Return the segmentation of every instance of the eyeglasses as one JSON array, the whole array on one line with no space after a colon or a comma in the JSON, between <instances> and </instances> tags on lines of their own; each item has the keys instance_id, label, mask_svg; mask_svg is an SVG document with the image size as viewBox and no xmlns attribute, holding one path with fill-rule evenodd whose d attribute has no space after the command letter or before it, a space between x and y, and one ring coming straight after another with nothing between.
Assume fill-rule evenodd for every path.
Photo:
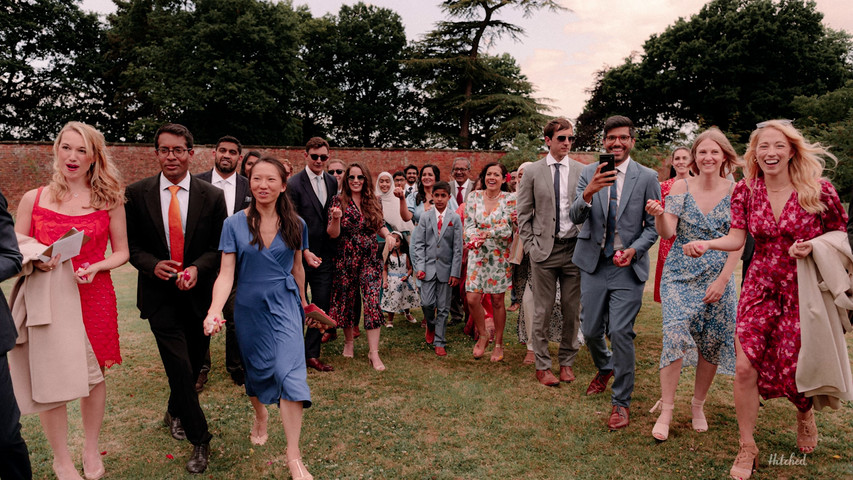
<instances>
[{"instance_id":1,"label":"eyeglasses","mask_svg":"<svg viewBox=\"0 0 853 480\"><path fill-rule=\"evenodd\" d=\"M772 121L778 122L784 126L793 126L793 120L787 119L775 119L777 120L772 120L760 122L756 124L756 128L760 129L765 127L769 125Z\"/></svg>"},{"instance_id":2,"label":"eyeglasses","mask_svg":"<svg viewBox=\"0 0 853 480\"><path fill-rule=\"evenodd\" d=\"M451 170L456 171L467 171L470 169L466 167L456 167Z\"/></svg>"},{"instance_id":3,"label":"eyeglasses","mask_svg":"<svg viewBox=\"0 0 853 480\"><path fill-rule=\"evenodd\" d=\"M614 135L609 135L604 138L608 142L614 142L618 140L622 142L626 142L632 138L631 136L625 135L616 136Z\"/></svg>"},{"instance_id":4,"label":"eyeglasses","mask_svg":"<svg viewBox=\"0 0 853 480\"><path fill-rule=\"evenodd\" d=\"M351 181L363 181L367 178L363 175L349 175L348 178Z\"/></svg>"},{"instance_id":5,"label":"eyeglasses","mask_svg":"<svg viewBox=\"0 0 853 480\"><path fill-rule=\"evenodd\" d=\"M176 157L180 157L184 155L191 150L184 147L177 147L171 148L163 147L159 147L156 151L160 156L167 157L172 152Z\"/></svg>"},{"instance_id":6,"label":"eyeglasses","mask_svg":"<svg viewBox=\"0 0 853 480\"><path fill-rule=\"evenodd\" d=\"M329 155L322 154L324 155L316 154L309 154L310 158L315 161L319 159L324 162L328 160L329 159Z\"/></svg>"},{"instance_id":7,"label":"eyeglasses","mask_svg":"<svg viewBox=\"0 0 853 480\"><path fill-rule=\"evenodd\" d=\"M344 170L342 169L331 169L327 171L329 172L327 173L332 174L342 175L344 172Z\"/></svg>"},{"instance_id":8,"label":"eyeglasses","mask_svg":"<svg viewBox=\"0 0 853 480\"><path fill-rule=\"evenodd\" d=\"M567 135L560 135L555 138L559 142L564 142L568 140L569 142L573 142L574 141L576 137L573 135L565 136Z\"/></svg>"}]
</instances>

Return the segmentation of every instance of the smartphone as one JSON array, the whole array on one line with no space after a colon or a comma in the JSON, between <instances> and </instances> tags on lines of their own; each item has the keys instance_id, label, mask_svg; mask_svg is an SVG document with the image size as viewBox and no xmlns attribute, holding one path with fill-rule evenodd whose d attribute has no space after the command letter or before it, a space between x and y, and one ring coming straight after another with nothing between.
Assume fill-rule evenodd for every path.
<instances>
[{"instance_id":1,"label":"smartphone","mask_svg":"<svg viewBox=\"0 0 853 480\"><path fill-rule=\"evenodd\" d=\"M601 153L603 154L599 154L599 162L605 166L601 170L602 173L604 173L615 170L615 158L614 154Z\"/></svg>"}]
</instances>

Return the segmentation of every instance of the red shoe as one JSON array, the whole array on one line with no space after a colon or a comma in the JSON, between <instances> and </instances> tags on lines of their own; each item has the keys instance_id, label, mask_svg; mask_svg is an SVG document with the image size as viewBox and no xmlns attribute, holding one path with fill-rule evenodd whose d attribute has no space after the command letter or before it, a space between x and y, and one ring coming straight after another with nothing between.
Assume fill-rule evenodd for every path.
<instances>
[{"instance_id":1,"label":"red shoe","mask_svg":"<svg viewBox=\"0 0 853 480\"><path fill-rule=\"evenodd\" d=\"M435 347L435 354L438 356L443 357L447 355L446 349L443 347Z\"/></svg>"},{"instance_id":2,"label":"red shoe","mask_svg":"<svg viewBox=\"0 0 853 480\"><path fill-rule=\"evenodd\" d=\"M427 328L425 335L425 339L427 344L433 344L435 339L435 332L428 329Z\"/></svg>"},{"instance_id":3,"label":"red shoe","mask_svg":"<svg viewBox=\"0 0 853 480\"><path fill-rule=\"evenodd\" d=\"M558 379L554 376L550 369L546 369L542 370L536 370L536 377L540 384L551 387L558 387L560 383Z\"/></svg>"},{"instance_id":4,"label":"red shoe","mask_svg":"<svg viewBox=\"0 0 853 480\"><path fill-rule=\"evenodd\" d=\"M605 374L599 371L590 383L586 392L586 395L600 394L606 390L608 381L613 375L613 371L611 370Z\"/></svg>"},{"instance_id":5,"label":"red shoe","mask_svg":"<svg viewBox=\"0 0 853 480\"><path fill-rule=\"evenodd\" d=\"M336 331L331 331L333 332L324 332L321 338L321 343L327 343L331 341L334 341L338 336Z\"/></svg>"},{"instance_id":6,"label":"red shoe","mask_svg":"<svg viewBox=\"0 0 853 480\"><path fill-rule=\"evenodd\" d=\"M561 382L569 383L573 382L576 378L570 366L561 366L560 369L559 378Z\"/></svg>"},{"instance_id":7,"label":"red shoe","mask_svg":"<svg viewBox=\"0 0 853 480\"><path fill-rule=\"evenodd\" d=\"M608 422L608 428L612 431L618 430L626 427L630 424L629 415L629 408L616 405L613 405L611 415Z\"/></svg>"}]
</instances>

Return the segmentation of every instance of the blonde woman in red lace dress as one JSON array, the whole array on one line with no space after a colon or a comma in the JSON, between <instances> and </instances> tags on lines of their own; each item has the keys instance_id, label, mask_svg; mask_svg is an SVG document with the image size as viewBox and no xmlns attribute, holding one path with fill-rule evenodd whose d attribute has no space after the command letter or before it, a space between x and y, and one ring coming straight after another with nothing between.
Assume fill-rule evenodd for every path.
<instances>
[{"instance_id":1,"label":"blonde woman in red lace dress","mask_svg":"<svg viewBox=\"0 0 853 480\"><path fill-rule=\"evenodd\" d=\"M102 373L106 367L121 363L118 333L116 297L109 271L126 263L129 257L124 206L124 193L119 172L106 154L104 136L91 126L78 122L68 122L60 132L54 144L53 176L49 185L27 192L22 198L17 211L16 232L35 238L40 243L50 245L74 226L91 238L83 247L79 255L71 259L78 283L83 321L87 335ZM81 398L81 411L85 438L82 461L84 474L87 479L101 478L105 471L98 446L98 439L104 415L106 397L104 380L90 387L89 396ZM58 479L80 479L79 474L69 453L67 442L67 414L65 404L40 413L40 420L54 454L53 467ZM64 259L55 257L48 262L34 262L34 266L43 271L50 271ZM105 258L108 241L113 252Z\"/></svg>"}]
</instances>

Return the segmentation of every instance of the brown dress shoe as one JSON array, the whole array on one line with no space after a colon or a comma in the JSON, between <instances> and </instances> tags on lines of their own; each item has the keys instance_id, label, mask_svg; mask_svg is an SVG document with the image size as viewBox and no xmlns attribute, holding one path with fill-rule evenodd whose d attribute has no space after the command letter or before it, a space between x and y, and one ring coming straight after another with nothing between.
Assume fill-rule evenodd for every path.
<instances>
[{"instance_id":1,"label":"brown dress shoe","mask_svg":"<svg viewBox=\"0 0 853 480\"><path fill-rule=\"evenodd\" d=\"M560 369L559 380L562 382L569 383L573 382L576 378L570 366L561 366Z\"/></svg>"},{"instance_id":2,"label":"brown dress shoe","mask_svg":"<svg viewBox=\"0 0 853 480\"><path fill-rule=\"evenodd\" d=\"M330 365L322 363L318 358L310 358L305 361L307 366L321 372L327 372L334 371L334 368Z\"/></svg>"},{"instance_id":3,"label":"brown dress shoe","mask_svg":"<svg viewBox=\"0 0 853 480\"><path fill-rule=\"evenodd\" d=\"M186 465L186 469L189 473L198 474L203 473L207 468L209 461L209 443L205 443L203 444L193 446L193 453Z\"/></svg>"},{"instance_id":4,"label":"brown dress shoe","mask_svg":"<svg viewBox=\"0 0 853 480\"><path fill-rule=\"evenodd\" d=\"M599 371L590 383L586 392L586 395L600 394L606 390L608 381L613 375L613 371L611 370L604 374Z\"/></svg>"},{"instance_id":5,"label":"brown dress shoe","mask_svg":"<svg viewBox=\"0 0 853 480\"><path fill-rule=\"evenodd\" d=\"M171 414L167 411L164 417L164 422L167 427L169 427L171 436L177 440L186 440L186 435L181 422L179 418L171 416Z\"/></svg>"},{"instance_id":6,"label":"brown dress shoe","mask_svg":"<svg viewBox=\"0 0 853 480\"><path fill-rule=\"evenodd\" d=\"M611 414L608 423L608 428L612 431L618 430L626 427L630 424L629 417L629 408L616 405L613 405Z\"/></svg>"},{"instance_id":7,"label":"brown dress shoe","mask_svg":"<svg viewBox=\"0 0 853 480\"><path fill-rule=\"evenodd\" d=\"M195 385L195 392L200 393L204 390L204 386L208 381L208 371L201 371L198 376L197 381Z\"/></svg>"},{"instance_id":8,"label":"brown dress shoe","mask_svg":"<svg viewBox=\"0 0 853 480\"><path fill-rule=\"evenodd\" d=\"M544 370L536 370L536 377L540 384L551 387L559 387L559 380L553 374L549 368Z\"/></svg>"}]
</instances>

